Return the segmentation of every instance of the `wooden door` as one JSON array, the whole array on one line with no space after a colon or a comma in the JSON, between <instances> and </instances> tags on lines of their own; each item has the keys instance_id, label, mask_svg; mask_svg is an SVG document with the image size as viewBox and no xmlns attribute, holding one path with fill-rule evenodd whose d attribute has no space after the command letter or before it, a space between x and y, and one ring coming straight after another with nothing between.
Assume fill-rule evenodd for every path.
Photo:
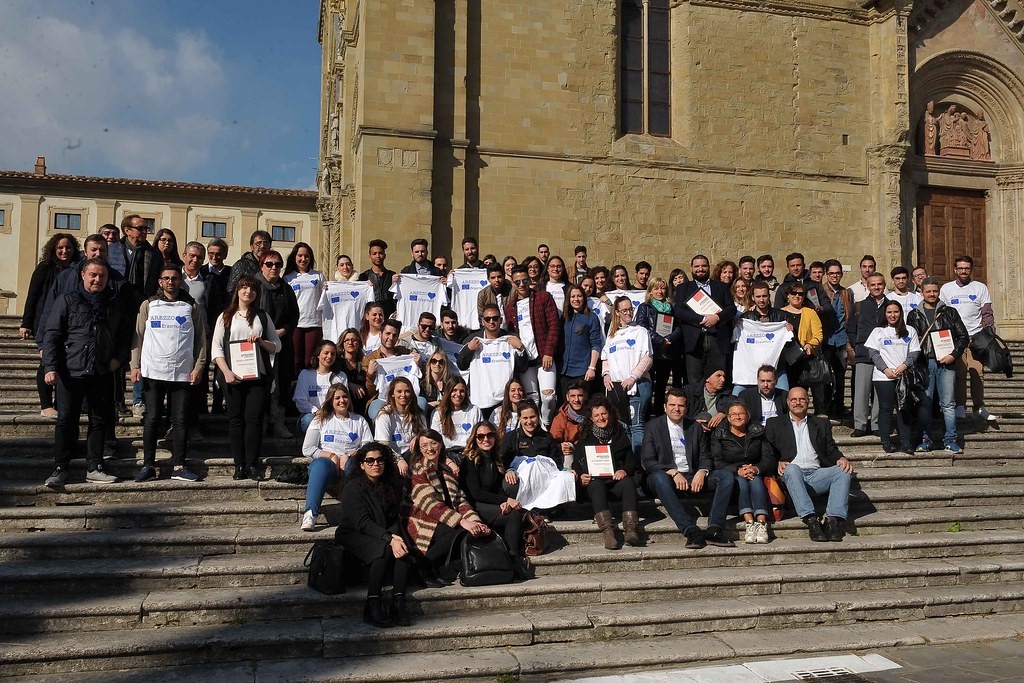
<instances>
[{"instance_id":1,"label":"wooden door","mask_svg":"<svg viewBox=\"0 0 1024 683\"><path fill-rule=\"evenodd\" d=\"M917 195L917 224L918 264L925 267L930 276L935 277L944 282L955 278L953 258L966 254L974 259L973 279L987 283L987 270L985 220L985 201L984 192L954 190L942 188L920 188Z\"/></svg>"}]
</instances>

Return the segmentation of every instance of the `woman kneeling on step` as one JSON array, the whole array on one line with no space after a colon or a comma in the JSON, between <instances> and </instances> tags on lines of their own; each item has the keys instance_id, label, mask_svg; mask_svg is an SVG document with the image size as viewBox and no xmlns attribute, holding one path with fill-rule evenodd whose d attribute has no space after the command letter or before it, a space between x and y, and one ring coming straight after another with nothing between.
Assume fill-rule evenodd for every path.
<instances>
[{"instance_id":1,"label":"woman kneeling on step","mask_svg":"<svg viewBox=\"0 0 1024 683\"><path fill-rule=\"evenodd\" d=\"M336 531L336 541L368 567L367 599L363 616L367 624L384 628L396 625L409 626L410 620L406 607L405 594L412 559L410 547L402 532L401 506L405 495L406 480L398 473L393 452L388 446L369 441L352 455L352 474L341 495L342 518ZM386 611L382 603L383 585L390 570L392 577L392 592L390 608Z\"/></svg>"},{"instance_id":2,"label":"woman kneeling on step","mask_svg":"<svg viewBox=\"0 0 1024 683\"><path fill-rule=\"evenodd\" d=\"M590 498L596 523L603 536L605 549L618 550L623 545L618 536L618 529L613 522L608 502L609 495L621 501L625 542L633 547L642 545L638 532L639 519L637 509L636 485L633 476L636 470L636 460L629 437L625 434L614 406L606 397L599 396L592 399L584 411L585 418L575 450L574 470L579 473L580 482ZM593 471L594 467L601 461L605 463L601 472Z\"/></svg>"},{"instance_id":3,"label":"woman kneeling on step","mask_svg":"<svg viewBox=\"0 0 1024 683\"><path fill-rule=\"evenodd\" d=\"M748 408L738 400L727 409L727 424L721 424L713 430L709 439L710 449L716 470L731 472L735 478L735 488L738 494L738 506L740 515L744 518L746 525L744 541L749 544L769 542L768 520L769 498L761 473L773 473L776 467L771 448L764 436L764 427L758 423L750 424Z\"/></svg>"},{"instance_id":4,"label":"woman kneeling on step","mask_svg":"<svg viewBox=\"0 0 1024 683\"><path fill-rule=\"evenodd\" d=\"M448 584L439 575L437 570L448 558L449 552L461 533L467 532L474 537L486 536L492 533L465 497L444 453L443 436L435 430L427 429L416 437L411 452L411 504L406 522L407 534L414 544L422 577L427 587L440 587Z\"/></svg>"}]
</instances>

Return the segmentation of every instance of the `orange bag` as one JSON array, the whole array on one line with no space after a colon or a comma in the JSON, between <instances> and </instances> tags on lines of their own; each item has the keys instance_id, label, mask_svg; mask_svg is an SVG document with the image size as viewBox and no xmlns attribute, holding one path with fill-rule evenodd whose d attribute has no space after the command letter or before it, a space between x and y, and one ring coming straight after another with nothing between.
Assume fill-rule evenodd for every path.
<instances>
[{"instance_id":1,"label":"orange bag","mask_svg":"<svg viewBox=\"0 0 1024 683\"><path fill-rule=\"evenodd\" d=\"M776 477L762 477L768 493L769 501L772 508L772 514L775 521L780 521L784 518L786 497L780 484Z\"/></svg>"}]
</instances>

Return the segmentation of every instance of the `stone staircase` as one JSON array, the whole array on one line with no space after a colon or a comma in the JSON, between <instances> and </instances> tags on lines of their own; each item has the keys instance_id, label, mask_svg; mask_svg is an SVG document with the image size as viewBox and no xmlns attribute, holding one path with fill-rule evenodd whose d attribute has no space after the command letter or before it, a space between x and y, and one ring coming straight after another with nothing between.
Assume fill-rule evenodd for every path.
<instances>
[{"instance_id":1,"label":"stone staircase","mask_svg":"<svg viewBox=\"0 0 1024 683\"><path fill-rule=\"evenodd\" d=\"M40 485L52 469L52 421L37 417L34 348L16 339L17 320L0 316L0 596L0 677L70 681L341 681L534 680L760 656L1018 636L1024 633L1024 416L1024 382L991 377L988 407L1001 418L997 425L968 425L964 454L884 454L875 438L851 439L847 428L836 427L837 442L858 469L849 536L842 544L811 544L800 521L789 518L774 526L776 540L768 545L686 551L675 528L653 501L641 509L649 542L645 548L605 551L582 507L557 522L557 549L535 560L538 578L502 587L417 589L411 595L415 626L378 631L360 621L364 593L357 586L341 596L324 596L306 588L303 559L313 539L334 537L332 526L310 534L299 530L305 489L272 481L232 481L224 418L209 415L202 425L208 439L192 447L191 463L206 478L196 485L167 479L102 485L72 483L55 492ZM107 470L130 478L142 457L139 420L128 418L117 427L121 443ZM293 441L270 439L263 460L268 473L300 459ZM84 480L84 459L72 465L72 482ZM337 506L329 497L324 510L328 523L336 518ZM1024 362L1024 345L1014 344L1015 359Z\"/></svg>"}]
</instances>

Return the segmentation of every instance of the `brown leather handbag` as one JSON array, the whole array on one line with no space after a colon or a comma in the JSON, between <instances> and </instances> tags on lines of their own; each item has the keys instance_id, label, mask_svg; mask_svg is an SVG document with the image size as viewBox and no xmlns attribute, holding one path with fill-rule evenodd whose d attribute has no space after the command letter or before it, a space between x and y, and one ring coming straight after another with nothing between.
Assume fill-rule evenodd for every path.
<instances>
[{"instance_id":1,"label":"brown leather handbag","mask_svg":"<svg viewBox=\"0 0 1024 683\"><path fill-rule=\"evenodd\" d=\"M537 556L541 555L546 551L549 541L549 525L545 518L540 514L530 511L526 511L524 515L523 526L524 550L526 556Z\"/></svg>"}]
</instances>

